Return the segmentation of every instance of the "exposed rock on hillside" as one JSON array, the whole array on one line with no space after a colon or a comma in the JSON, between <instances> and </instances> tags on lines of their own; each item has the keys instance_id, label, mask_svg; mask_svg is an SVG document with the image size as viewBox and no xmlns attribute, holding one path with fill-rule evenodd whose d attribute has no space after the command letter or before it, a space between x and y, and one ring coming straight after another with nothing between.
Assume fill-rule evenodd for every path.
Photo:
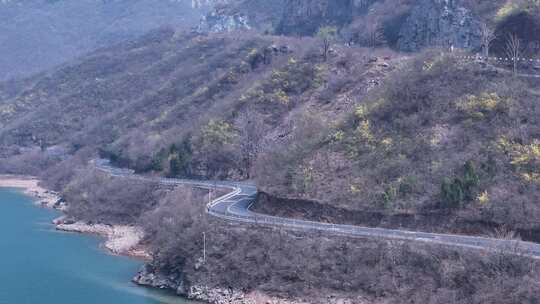
<instances>
[{"instance_id":1,"label":"exposed rock on hillside","mask_svg":"<svg viewBox=\"0 0 540 304\"><path fill-rule=\"evenodd\" d=\"M480 46L480 27L479 23L472 15L468 9L459 5L458 1L450 0L421 0L418 4L414 6L403 28L401 29L398 44L398 49L406 51L417 51L427 46L436 46L449 47L451 46L468 49L478 49Z\"/></svg>"},{"instance_id":2,"label":"exposed rock on hillside","mask_svg":"<svg viewBox=\"0 0 540 304\"><path fill-rule=\"evenodd\" d=\"M207 15L203 17L200 28L201 31L206 31L215 33L218 32L228 32L236 30L247 29L251 29L251 26L249 25L248 18L246 15L240 13L234 14L223 14L218 10L214 10Z\"/></svg>"},{"instance_id":3,"label":"exposed rock on hillside","mask_svg":"<svg viewBox=\"0 0 540 304\"><path fill-rule=\"evenodd\" d=\"M355 1L351 0L287 0L283 17L281 19L277 28L277 32L281 34L310 35L316 33L319 28L324 25L331 24L336 25L340 27L352 21L355 5Z\"/></svg>"},{"instance_id":4,"label":"exposed rock on hillside","mask_svg":"<svg viewBox=\"0 0 540 304\"><path fill-rule=\"evenodd\" d=\"M255 29L264 32L273 32L282 16L284 7L287 0L275 0L271 1L261 0L222 0L224 1L214 3L214 9L202 18L199 30L203 32L223 32L246 29Z\"/></svg>"},{"instance_id":5,"label":"exposed rock on hillside","mask_svg":"<svg viewBox=\"0 0 540 304\"><path fill-rule=\"evenodd\" d=\"M453 0L390 1L378 0L286 0L272 1L250 0L234 0L216 5L215 9L204 18L201 29L213 32L229 31L240 29L254 29L278 34L298 36L307 36L314 35L321 26L331 25L341 29L346 29L342 34L346 35L347 26L354 24L360 24L358 36L366 35L370 26L386 36L393 36L383 38L390 44L403 51L417 51L426 47L435 46L454 47L474 50L480 48L480 23L478 13L473 14L468 6L461 1Z\"/></svg>"}]
</instances>

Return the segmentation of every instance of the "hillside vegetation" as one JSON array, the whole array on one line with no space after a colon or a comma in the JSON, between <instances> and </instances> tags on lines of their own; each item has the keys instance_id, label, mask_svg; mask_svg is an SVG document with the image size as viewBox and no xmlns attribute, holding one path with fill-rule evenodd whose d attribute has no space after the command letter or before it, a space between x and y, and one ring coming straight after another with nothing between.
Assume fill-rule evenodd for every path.
<instances>
[{"instance_id":1,"label":"hillside vegetation","mask_svg":"<svg viewBox=\"0 0 540 304\"><path fill-rule=\"evenodd\" d=\"M101 157L145 175L205 179L250 180L262 191L254 210L275 215L327 222L453 233L462 233L540 241L540 78L522 77L513 73L511 64L459 59L480 51L479 31L483 24L495 33L490 54L503 57L509 33L521 41L520 55L538 57L539 1L516 0L510 1L287 1L259 5L259 0L221 2L205 22L216 22L209 33L162 27L137 38L103 47L66 64L34 76L0 83L0 172L39 175L46 187L59 191L68 204L68 220L142 226L146 233L145 243L154 259L144 270L159 281L149 283L185 294L190 286L220 287L246 291L260 290L286 297L307 297L326 304L320 293L336 293L360 302L402 303L404 298L416 303L490 303L538 303L538 265L523 258L515 248L498 252L459 251L430 245L412 246L398 242L330 237L323 234L292 232L229 224L207 217L203 207L210 195L202 190L173 189L152 183L110 177L96 171L90 160ZM208 263L200 263L203 231L208 239ZM523 62L515 67L522 73L537 73L539 67ZM248 24L254 20L261 23L261 30ZM231 32L239 23L244 30Z\"/></svg>"},{"instance_id":2,"label":"hillside vegetation","mask_svg":"<svg viewBox=\"0 0 540 304\"><path fill-rule=\"evenodd\" d=\"M64 65L27 78L0 82L0 173L30 174L40 176L45 187L59 191L67 204L66 221L141 226L145 232L144 244L153 258L135 278L141 284L172 290L181 295L192 294L191 287L249 292L260 291L286 298L305 298L312 303L339 303L344 297L354 303L494 303L539 303L539 264L524 257L518 247L492 251L454 249L442 246L370 239L357 239L231 223L207 216L204 203L223 192L169 187L151 182L111 177L95 169L90 160L100 157L144 175L206 179L250 180L261 190L254 210L275 215L326 222L448 233L461 233L540 242L540 78L522 77L513 72L512 64L459 59L481 51L481 28L495 32L489 54L504 57L509 35L520 41L519 56L539 57L539 1L336 0L290 1L231 0L193 2L197 4L219 2L196 32L164 26L131 40L121 38L121 43L109 44ZM522 62L514 67L521 73L538 73L540 67ZM186 5L179 2L159 1L161 5ZM124 1L105 1L103 5L121 5ZM68 2L53 1L69 8Z\"/></svg>"},{"instance_id":3,"label":"hillside vegetation","mask_svg":"<svg viewBox=\"0 0 540 304\"><path fill-rule=\"evenodd\" d=\"M221 34L203 36L162 29L151 33L138 40L103 49L46 75L24 80L5 87L1 94L7 97L0 103L2 152L6 157L43 150L47 156L55 151L72 154L83 148L92 148L111 158L119 164L128 165L139 171L162 171L169 175L190 174L212 177L221 176L247 177L252 166L251 161L268 135L268 141L276 141L290 132L297 117L304 116L307 108L321 105L324 111L339 116L343 114L339 109L352 106L351 99L341 98L337 103L332 100L346 86L352 86L353 81L358 81L354 88L361 94L388 68L377 64L367 65L367 50L344 50L334 54L331 61L326 62L321 58L319 42L310 38L300 39L244 34L240 37ZM354 77L348 71L353 68L358 72ZM213 158L225 158L221 162Z\"/></svg>"},{"instance_id":4,"label":"hillside vegetation","mask_svg":"<svg viewBox=\"0 0 540 304\"><path fill-rule=\"evenodd\" d=\"M143 227L146 234L144 243L152 255L152 262L145 265L135 279L138 283L162 289L166 288L180 295L194 295L191 288L202 288L203 292L216 288L245 293L260 292L286 299L301 299L314 304L340 303L344 298L353 303L403 303L403 297L411 303L447 303L450 298L456 303L535 303L538 299L538 261L518 255L523 253L518 246L492 251L457 249L432 244L343 237L316 232L298 231L253 225L231 223L206 215L204 203L208 198L208 192L198 189L179 187L172 189L150 183L114 177L92 170L90 166L88 171L70 180L66 197L70 205L69 214L90 222L125 223L133 223ZM203 247L206 254L203 260Z\"/></svg>"},{"instance_id":5,"label":"hillside vegetation","mask_svg":"<svg viewBox=\"0 0 540 304\"><path fill-rule=\"evenodd\" d=\"M309 38L286 38L245 33L237 37L227 34L200 35L162 28L138 40L103 49L46 75L32 78L4 87L0 105L2 154L6 160L1 163L4 171L30 173L49 168L58 158L70 163L69 154L84 158L99 155L140 172L153 172L167 176L244 179L255 179L263 191L275 197L308 200L336 208L338 213L349 211L372 212L380 217L435 214L441 221L441 227L429 226L425 229L440 231L459 230L463 222L482 223L473 233L504 226L523 232L529 239L539 227L540 215L536 202L538 191L538 93L536 81L514 78L505 68L465 61L437 52L425 52L410 58L396 55L389 51L336 46L325 61L320 40ZM404 224L413 228L424 224L413 222ZM354 223L363 224L362 215Z\"/></svg>"},{"instance_id":6,"label":"hillside vegetation","mask_svg":"<svg viewBox=\"0 0 540 304\"><path fill-rule=\"evenodd\" d=\"M537 161L539 96L536 81L531 83L513 78L506 72L459 61L451 57L426 53L395 73L379 88L359 103L343 122L331 129L318 147L308 152L292 166L291 157L277 165L268 166L260 178L269 193L294 193L291 197L313 199L349 210L370 210L384 213L422 214L433 211L454 214L468 221L490 222L496 225L506 224L519 229L538 229L539 214L537 205L538 183ZM285 158L276 155L271 158L278 163ZM271 166L282 170L269 170ZM291 155L290 150L283 154Z\"/></svg>"}]
</instances>

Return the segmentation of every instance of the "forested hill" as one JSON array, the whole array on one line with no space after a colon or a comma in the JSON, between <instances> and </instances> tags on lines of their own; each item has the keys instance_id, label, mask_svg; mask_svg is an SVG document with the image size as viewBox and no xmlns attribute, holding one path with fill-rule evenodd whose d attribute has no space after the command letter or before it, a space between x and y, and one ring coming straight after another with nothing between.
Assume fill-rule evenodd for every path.
<instances>
[{"instance_id":1,"label":"forested hill","mask_svg":"<svg viewBox=\"0 0 540 304\"><path fill-rule=\"evenodd\" d=\"M155 261L147 268L151 277L162 272L176 292L183 293L189 285L200 284L250 291L263 289L292 296L305 295L309 285L320 303L330 303L319 293L329 291L364 294L387 303L401 303L405 298L414 303L448 303L449 294L460 303L538 303L538 267L525 261L474 254L468 261L457 254L421 249L361 240L352 247L353 240L331 240L312 235L300 238L287 232L242 227L222 229L220 224L202 217L207 194L177 191L138 181L131 183L99 173L88 161L100 157L110 159L116 166L134 169L139 174L200 179L251 180L262 191L254 208L257 212L324 222L514 238L540 242L540 78L524 77L540 73L538 62L540 51L540 5L538 0L454 0L381 0L363 1L341 0L241 0L180 2L162 1L34 1L25 2L3 1L1 25L24 24L11 34L41 23L23 23L28 14L57 17L60 27L43 26L31 34L44 39L38 47L3 43L9 55L28 59L31 64L18 62L21 73L58 59L53 53L57 36L74 48L68 57L104 45L71 61L32 76L0 83L0 173L40 175L44 185L61 193L68 205L67 216L91 223L144 225ZM195 32L181 27L159 27L133 39L123 40L156 25L155 15L185 24L197 23L190 7L218 3ZM484 54L481 38L490 39L490 56L507 57L510 44L528 61L480 60L475 54ZM199 264L203 230L208 238L208 264ZM42 7L58 8L56 16L43 12ZM184 19L172 9L186 7Z\"/></svg>"},{"instance_id":2,"label":"forested hill","mask_svg":"<svg viewBox=\"0 0 540 304\"><path fill-rule=\"evenodd\" d=\"M536 166L538 93L536 80L514 77L509 66L495 62L460 61L459 56L471 53L467 47L450 54L445 45L434 51L401 53L389 43L360 45L350 44L346 36L348 23L336 24L332 16L324 13L326 25L319 28L317 36L277 36L254 30L229 33L203 33L172 28L154 30L139 38L106 47L46 73L22 80L0 83L0 154L4 159L0 164L2 171L25 173L41 172L59 160L49 156L101 155L112 159L118 165L131 167L140 172L155 172L163 175L231 179L257 179L262 189L274 196L311 200L343 210L413 214L452 209L460 210L467 220L488 222L492 225L508 224L527 231L535 230L540 222L540 209L535 206L539 171ZM504 55L505 37L516 36L524 47L523 56L535 57L539 37L531 28L539 27L537 1L517 1L476 5L470 1L438 2L447 11L445 16L456 16L463 7L495 33L491 53ZM535 73L537 67L527 62L516 67L524 73ZM255 13L269 8L246 1ZM107 3L122 12L121 0ZM223 11L241 2L220 3ZM292 2L286 1L285 17L290 15ZM417 6L411 6L407 19L411 20ZM530 189L521 196L515 196L516 189ZM523 222L525 211L535 222ZM144 1L134 1L131 7L135 10ZM489 213L483 213L486 200L491 208ZM389 1L375 1L369 5L385 4ZM518 202L524 207L518 210L512 202ZM462 181L472 176L471 185ZM338 6L349 2L335 2ZM302 9L297 18L303 18Z\"/></svg>"},{"instance_id":3,"label":"forested hill","mask_svg":"<svg viewBox=\"0 0 540 304\"><path fill-rule=\"evenodd\" d=\"M12 77L26 76L60 64L99 47L130 38L136 37L152 29L165 25L170 25L191 27L198 24L203 7L193 9L191 0L122 0L106 1L84 0L71 1L67 0L2 0L0 4L0 80Z\"/></svg>"}]
</instances>

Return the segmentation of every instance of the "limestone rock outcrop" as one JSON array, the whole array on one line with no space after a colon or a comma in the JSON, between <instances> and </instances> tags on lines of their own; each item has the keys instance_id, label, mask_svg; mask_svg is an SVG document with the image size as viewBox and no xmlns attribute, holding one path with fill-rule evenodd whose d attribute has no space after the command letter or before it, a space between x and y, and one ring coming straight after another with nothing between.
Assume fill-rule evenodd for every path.
<instances>
[{"instance_id":1,"label":"limestone rock outcrop","mask_svg":"<svg viewBox=\"0 0 540 304\"><path fill-rule=\"evenodd\" d=\"M389 1L379 0L275 0L271 1L261 0L230 0L219 3L201 22L201 31L219 32L243 29L252 29L280 35L307 36L316 34L320 26L335 26L339 29L363 18L367 20L377 20L376 14L384 9L383 15L393 13L388 9ZM475 50L480 48L480 22L460 0L418 0L408 4L404 20L396 29L397 40L391 46L403 51L416 51L433 46L461 48ZM397 20L402 16L394 16ZM384 16L385 19L393 16Z\"/></svg>"},{"instance_id":2,"label":"limestone rock outcrop","mask_svg":"<svg viewBox=\"0 0 540 304\"><path fill-rule=\"evenodd\" d=\"M400 32L397 47L403 51L417 51L423 48L432 46L449 47L453 46L458 48L471 49L478 49L480 46L480 24L468 9L459 5L459 1L453 0L421 0L411 9L410 14Z\"/></svg>"}]
</instances>

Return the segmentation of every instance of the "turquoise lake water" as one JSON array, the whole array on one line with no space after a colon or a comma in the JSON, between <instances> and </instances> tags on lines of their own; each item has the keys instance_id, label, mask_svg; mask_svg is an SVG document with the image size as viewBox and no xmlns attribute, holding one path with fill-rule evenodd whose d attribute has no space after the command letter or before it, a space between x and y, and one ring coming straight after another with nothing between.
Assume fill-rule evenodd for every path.
<instances>
[{"instance_id":1,"label":"turquoise lake water","mask_svg":"<svg viewBox=\"0 0 540 304\"><path fill-rule=\"evenodd\" d=\"M77 234L56 232L50 221L60 214L54 211L34 206L31 198L14 189L0 188L0 304L175 304L195 303L183 299L136 286L129 281L142 263L131 259L109 255L99 248L100 238Z\"/></svg>"}]
</instances>

